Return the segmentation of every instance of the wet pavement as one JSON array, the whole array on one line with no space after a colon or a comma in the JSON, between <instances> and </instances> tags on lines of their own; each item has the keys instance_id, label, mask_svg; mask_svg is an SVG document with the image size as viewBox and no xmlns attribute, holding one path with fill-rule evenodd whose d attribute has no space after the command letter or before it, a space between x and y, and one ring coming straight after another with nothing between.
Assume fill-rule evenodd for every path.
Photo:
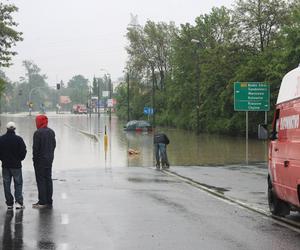
<instances>
[{"instance_id":1,"label":"wet pavement","mask_svg":"<svg viewBox=\"0 0 300 250\"><path fill-rule=\"evenodd\" d=\"M105 169L96 169L56 171L54 175L54 209L32 209L30 205L36 201L36 190L32 171L24 171L24 191L26 208L22 211L7 211L3 203L0 207L0 222L3 230L0 239L2 249L121 249L299 249L298 242L299 234L276 224L271 220L253 212L241 208L233 204L227 203L174 178L152 168L109 168ZM3 194L0 198L3 201Z\"/></svg>"},{"instance_id":2,"label":"wet pavement","mask_svg":"<svg viewBox=\"0 0 300 250\"><path fill-rule=\"evenodd\" d=\"M169 171L190 179L229 198L245 203L252 207L266 211L268 211L267 192L267 179L268 171L265 162L260 164L246 165L238 165L216 166L213 167L209 166L196 166L186 167L174 166Z\"/></svg>"},{"instance_id":3,"label":"wet pavement","mask_svg":"<svg viewBox=\"0 0 300 250\"><path fill-rule=\"evenodd\" d=\"M32 209L30 205L37 201L37 192L31 157L32 134L34 130L33 117L1 117L2 121L22 119L23 124L16 129L24 138L28 147L28 152L23 169L25 209L20 211L7 211L3 196L2 177L0 181L0 249L34 250L39 249L71 250L76 249L226 249L298 249L299 233L274 222L274 220L198 189L175 176L170 176L168 172L156 171L153 167L152 135L121 135L119 130L113 129L114 136L110 139L109 150L104 152L101 132L97 141L77 131L86 128L91 124L85 117L74 116L66 117L50 116L50 127L55 129L58 141L53 169L54 191L54 209ZM267 170L265 164L240 165L239 164L216 166L172 166L170 171L193 180L208 188L232 199L238 200L267 211L266 188L266 181ZM134 158L128 156L126 148L134 143L142 152ZM99 126L96 131L91 128L90 133L98 132ZM113 121L115 128L119 125ZM125 146L120 150L120 144ZM107 120L103 120L102 127Z\"/></svg>"}]
</instances>

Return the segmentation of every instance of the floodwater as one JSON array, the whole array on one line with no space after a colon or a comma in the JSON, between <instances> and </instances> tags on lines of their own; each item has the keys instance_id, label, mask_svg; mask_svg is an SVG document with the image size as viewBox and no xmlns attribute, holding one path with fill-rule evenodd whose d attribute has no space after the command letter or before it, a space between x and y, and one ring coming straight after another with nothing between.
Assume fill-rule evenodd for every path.
<instances>
[{"instance_id":1,"label":"floodwater","mask_svg":"<svg viewBox=\"0 0 300 250\"><path fill-rule=\"evenodd\" d=\"M110 117L106 114L96 115L91 115L56 114L51 112L47 115L49 119L49 127L53 129L56 134L57 146L55 153L54 165L56 169L75 169L106 167L104 168L119 167L148 167L153 166L154 161L153 146L153 133L147 133L125 132L123 129L124 123L115 116ZM246 162L246 147L245 138L203 134L198 136L191 132L177 129L166 129L158 128L157 130L165 132L171 140L167 150L169 159L171 165L176 166L213 165L242 164ZM32 137L35 130L34 114L31 116L25 113L12 115L8 114L1 114L1 134L5 133L6 129L5 126L8 121L14 121L17 125L16 134L22 136L27 146L28 153L23 165L24 169L32 169ZM265 142L251 139L249 141L248 158L249 162L265 162L267 150ZM105 126L107 131L108 141L108 147L104 148L104 138ZM140 152L132 156L128 154L128 149L133 149ZM85 132L97 135L98 140L85 134Z\"/></svg>"}]
</instances>

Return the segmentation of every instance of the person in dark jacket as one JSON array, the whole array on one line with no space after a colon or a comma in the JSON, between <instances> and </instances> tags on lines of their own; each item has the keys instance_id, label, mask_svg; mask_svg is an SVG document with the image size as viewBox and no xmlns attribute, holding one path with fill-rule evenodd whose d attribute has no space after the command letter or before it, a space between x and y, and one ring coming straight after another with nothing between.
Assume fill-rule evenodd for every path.
<instances>
[{"instance_id":1,"label":"person in dark jacket","mask_svg":"<svg viewBox=\"0 0 300 250\"><path fill-rule=\"evenodd\" d=\"M41 208L52 207L53 184L52 179L52 165L54 157L54 152L56 145L55 134L53 130L48 127L48 120L47 116L43 115L38 115L36 118L36 125L37 129L33 136L33 162L35 173L38 191L38 203L33 204L33 208Z\"/></svg>"},{"instance_id":2,"label":"person in dark jacket","mask_svg":"<svg viewBox=\"0 0 300 250\"><path fill-rule=\"evenodd\" d=\"M162 166L162 168L169 168L170 165L168 160L166 148L166 145L168 145L170 141L169 140L166 134L162 133L158 133L154 135L154 144L155 150L156 164L156 168L159 169L160 169L160 163Z\"/></svg>"},{"instance_id":3,"label":"person in dark jacket","mask_svg":"<svg viewBox=\"0 0 300 250\"><path fill-rule=\"evenodd\" d=\"M24 160L27 152L25 143L21 137L16 135L15 132L16 126L14 122L8 122L6 128L7 126L7 133L0 137L0 159L2 162L2 172L4 191L6 202L8 209L12 209L14 204L14 197L16 209L20 209L24 207L23 200L23 195L22 191L23 187L22 168L21 160L22 162ZM13 178L15 191L14 194L15 198L11 193L11 182Z\"/></svg>"}]
</instances>

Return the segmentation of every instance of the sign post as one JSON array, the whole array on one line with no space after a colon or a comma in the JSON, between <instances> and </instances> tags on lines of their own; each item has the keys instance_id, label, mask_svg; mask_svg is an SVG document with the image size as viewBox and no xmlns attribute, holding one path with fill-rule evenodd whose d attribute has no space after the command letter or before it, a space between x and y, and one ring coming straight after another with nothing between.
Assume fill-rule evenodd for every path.
<instances>
[{"instance_id":1,"label":"sign post","mask_svg":"<svg viewBox=\"0 0 300 250\"><path fill-rule=\"evenodd\" d=\"M153 114L153 108L151 107L144 107L144 109L143 113L148 116L148 122L151 114L152 116Z\"/></svg>"},{"instance_id":2,"label":"sign post","mask_svg":"<svg viewBox=\"0 0 300 250\"><path fill-rule=\"evenodd\" d=\"M234 111L246 111L246 164L248 164L248 111L265 111L265 123L267 123L267 113L270 109L270 84L263 82L234 82Z\"/></svg>"}]
</instances>

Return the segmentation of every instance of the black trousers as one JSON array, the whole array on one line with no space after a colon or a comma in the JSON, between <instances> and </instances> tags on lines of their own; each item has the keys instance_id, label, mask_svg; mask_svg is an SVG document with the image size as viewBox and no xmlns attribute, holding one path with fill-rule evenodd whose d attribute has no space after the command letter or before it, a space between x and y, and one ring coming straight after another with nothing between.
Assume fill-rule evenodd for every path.
<instances>
[{"instance_id":1,"label":"black trousers","mask_svg":"<svg viewBox=\"0 0 300 250\"><path fill-rule=\"evenodd\" d=\"M46 167L39 167L37 166L33 169L35 169L35 173L38 191L38 194L39 204L44 205L49 204L47 205L52 205L53 199L52 201L53 190L52 171L52 167L44 168Z\"/></svg>"}]
</instances>

